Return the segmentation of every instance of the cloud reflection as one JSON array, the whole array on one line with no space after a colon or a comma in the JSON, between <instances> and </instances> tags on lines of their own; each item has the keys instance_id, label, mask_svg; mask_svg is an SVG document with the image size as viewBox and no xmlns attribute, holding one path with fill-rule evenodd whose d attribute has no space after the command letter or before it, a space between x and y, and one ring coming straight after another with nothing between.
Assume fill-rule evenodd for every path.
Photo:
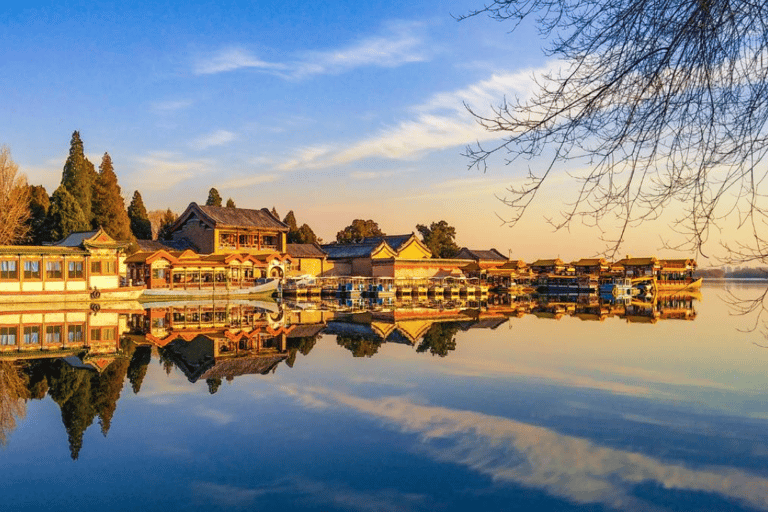
<instances>
[{"instance_id":1,"label":"cloud reflection","mask_svg":"<svg viewBox=\"0 0 768 512\"><path fill-rule=\"evenodd\" d=\"M368 399L320 388L308 388L301 390L293 389L292 394L307 403L342 406L383 421L406 433L418 433L420 440L419 448L436 460L465 466L500 482L509 482L526 487L542 489L554 496L565 498L577 503L600 503L620 509L647 508L651 505L633 496L633 487L645 482L656 482L661 488L710 493L737 500L760 510L768 510L768 479L738 469L725 467L690 468L680 463L666 462L638 453L600 446L588 440L558 433L550 429L486 414L416 404L404 397Z\"/></svg>"}]
</instances>

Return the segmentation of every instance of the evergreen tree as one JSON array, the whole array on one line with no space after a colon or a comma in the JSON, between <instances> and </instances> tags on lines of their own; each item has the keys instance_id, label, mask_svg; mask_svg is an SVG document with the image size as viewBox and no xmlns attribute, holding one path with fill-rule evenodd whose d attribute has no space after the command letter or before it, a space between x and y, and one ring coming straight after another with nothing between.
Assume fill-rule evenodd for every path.
<instances>
[{"instance_id":1,"label":"evergreen tree","mask_svg":"<svg viewBox=\"0 0 768 512\"><path fill-rule=\"evenodd\" d=\"M361 241L367 237L371 237L384 236L385 234L381 230L376 222L371 220L354 219L352 224L337 233L336 238L338 243L356 243Z\"/></svg>"},{"instance_id":2,"label":"evergreen tree","mask_svg":"<svg viewBox=\"0 0 768 512\"><path fill-rule=\"evenodd\" d=\"M294 212L290 210L283 220L281 221L289 227L289 233L298 231L297 223Z\"/></svg>"},{"instance_id":3,"label":"evergreen tree","mask_svg":"<svg viewBox=\"0 0 768 512\"><path fill-rule=\"evenodd\" d=\"M44 186L40 185L31 185L28 187L29 193L29 201L30 217L28 221L29 227L29 242L35 245L40 245L45 241L50 241L46 228L46 219L50 205L50 199Z\"/></svg>"},{"instance_id":4,"label":"evergreen tree","mask_svg":"<svg viewBox=\"0 0 768 512\"><path fill-rule=\"evenodd\" d=\"M297 230L293 238L295 241L290 243L299 243L304 244L313 243L317 242L317 238L315 234L311 228L305 223Z\"/></svg>"},{"instance_id":5,"label":"evergreen tree","mask_svg":"<svg viewBox=\"0 0 768 512\"><path fill-rule=\"evenodd\" d=\"M149 240L152 239L152 230L151 223L140 192L138 190L134 192L132 200L127 210L127 212L130 222L130 227L133 234L137 239Z\"/></svg>"},{"instance_id":6,"label":"evergreen tree","mask_svg":"<svg viewBox=\"0 0 768 512\"><path fill-rule=\"evenodd\" d=\"M178 216L171 210L167 209L162 218L160 223L160 227L158 233L158 239L163 240L168 240L172 239L172 234L170 229L176 220Z\"/></svg>"},{"instance_id":7,"label":"evergreen tree","mask_svg":"<svg viewBox=\"0 0 768 512\"><path fill-rule=\"evenodd\" d=\"M222 207L222 199L217 189L215 188L210 188L208 198L205 204L207 206L211 206Z\"/></svg>"},{"instance_id":8,"label":"evergreen tree","mask_svg":"<svg viewBox=\"0 0 768 512\"><path fill-rule=\"evenodd\" d=\"M90 224L87 220L78 202L64 185L60 185L51 197L51 202L46 221L47 230L49 234L50 240L55 241L61 240L73 232L86 231L90 229Z\"/></svg>"},{"instance_id":9,"label":"evergreen tree","mask_svg":"<svg viewBox=\"0 0 768 512\"><path fill-rule=\"evenodd\" d=\"M108 153L104 153L94 188L93 201L93 228L102 227L112 237L117 240L125 241L133 239L129 218L125 208L124 201L113 167L112 160Z\"/></svg>"},{"instance_id":10,"label":"evergreen tree","mask_svg":"<svg viewBox=\"0 0 768 512\"><path fill-rule=\"evenodd\" d=\"M74 131L72 137L69 155L64 166L61 183L75 199L79 205L84 215L87 222L90 223L93 217L92 212L92 196L96 178L96 172L92 163L85 157L84 152L83 144L78 131Z\"/></svg>"},{"instance_id":11,"label":"evergreen tree","mask_svg":"<svg viewBox=\"0 0 768 512\"><path fill-rule=\"evenodd\" d=\"M280 217L275 207L273 206L271 213L275 219L280 219Z\"/></svg>"},{"instance_id":12,"label":"evergreen tree","mask_svg":"<svg viewBox=\"0 0 768 512\"><path fill-rule=\"evenodd\" d=\"M226 205L227 208L236 208L235 202L234 202L232 198L228 198Z\"/></svg>"},{"instance_id":13,"label":"evergreen tree","mask_svg":"<svg viewBox=\"0 0 768 512\"><path fill-rule=\"evenodd\" d=\"M443 220L431 223L429 227L420 224L416 226L422 236L424 244L429 248L434 258L450 258L454 256L459 252L459 248L455 242L456 232L454 227L448 225L446 221Z\"/></svg>"}]
</instances>

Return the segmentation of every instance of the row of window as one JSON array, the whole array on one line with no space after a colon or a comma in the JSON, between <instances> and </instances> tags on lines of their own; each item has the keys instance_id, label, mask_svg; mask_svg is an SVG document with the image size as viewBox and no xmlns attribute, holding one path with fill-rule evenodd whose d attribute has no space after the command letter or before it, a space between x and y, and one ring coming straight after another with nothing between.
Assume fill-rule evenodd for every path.
<instances>
[{"instance_id":1,"label":"row of window","mask_svg":"<svg viewBox=\"0 0 768 512\"><path fill-rule=\"evenodd\" d=\"M116 275L116 262L113 260L104 260L102 261L91 261L90 268L92 275ZM2 260L0 263L0 279L12 280L18 280L19 277L18 260ZM41 279L42 272L40 260L23 260L23 276L25 280ZM64 262L60 260L45 261L45 275L46 279L62 279L64 275ZM68 279L80 279L84 278L84 265L83 261L69 261L66 266Z\"/></svg>"},{"instance_id":2,"label":"row of window","mask_svg":"<svg viewBox=\"0 0 768 512\"><path fill-rule=\"evenodd\" d=\"M41 260L23 260L23 276L25 280L40 280L42 276ZM0 279L15 280L19 278L18 260L4 260L0 262ZM47 261L45 267L45 273L46 279L63 279L63 262L59 260L53 261ZM83 261L69 261L66 266L68 279L80 279L84 278Z\"/></svg>"},{"instance_id":3,"label":"row of window","mask_svg":"<svg viewBox=\"0 0 768 512\"><path fill-rule=\"evenodd\" d=\"M258 247L259 243L259 235L242 234L238 235L230 233L222 233L220 236L220 245L233 247L237 245L241 247ZM273 247L277 245L277 237L266 235L261 236L261 245L265 247Z\"/></svg>"},{"instance_id":4,"label":"row of window","mask_svg":"<svg viewBox=\"0 0 768 512\"><path fill-rule=\"evenodd\" d=\"M67 325L65 332L63 325L46 325L44 331L41 325L24 326L20 331L18 326L0 326L0 346L18 346L19 335L22 345L38 345L43 338L46 344L60 344L66 334L66 342L74 344L82 343L84 339L84 324ZM111 327L90 328L90 341L115 341L115 328Z\"/></svg>"}]
</instances>

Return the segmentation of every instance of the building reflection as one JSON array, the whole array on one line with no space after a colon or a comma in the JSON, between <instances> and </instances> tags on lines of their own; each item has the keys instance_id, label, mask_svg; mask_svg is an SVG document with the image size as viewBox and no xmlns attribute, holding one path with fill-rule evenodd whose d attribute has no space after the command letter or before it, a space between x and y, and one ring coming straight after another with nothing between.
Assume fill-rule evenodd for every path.
<instances>
[{"instance_id":1,"label":"building reflection","mask_svg":"<svg viewBox=\"0 0 768 512\"><path fill-rule=\"evenodd\" d=\"M299 355L308 356L323 335L333 336L335 342L356 357L373 357L386 343L410 346L417 352L445 358L456 349L458 333L479 329L497 329L514 319L530 315L543 319L577 318L583 321L603 322L612 317L631 323L654 323L664 320L695 320L695 304L700 295L678 293L616 302L595 296L527 296L491 295L488 301L387 304L322 302L295 304L238 301L224 302L204 301L146 304L132 303L105 303L99 308L72 304L22 305L0 312L0 444L4 444L25 413L27 401L49 397L59 406L72 458L78 459L85 431L97 421L102 434L107 436L124 384L128 383L134 394L140 393L151 359L157 358L169 374L176 368L192 383L205 382L210 393L216 393L223 382L247 375L270 375L282 365L293 369Z\"/></svg>"}]
</instances>

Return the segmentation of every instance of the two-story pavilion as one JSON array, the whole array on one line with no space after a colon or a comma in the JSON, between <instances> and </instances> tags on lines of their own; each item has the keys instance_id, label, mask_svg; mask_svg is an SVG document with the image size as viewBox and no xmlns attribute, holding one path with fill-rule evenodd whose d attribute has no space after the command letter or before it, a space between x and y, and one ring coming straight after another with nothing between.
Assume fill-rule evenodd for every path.
<instances>
[{"instance_id":1,"label":"two-story pavilion","mask_svg":"<svg viewBox=\"0 0 768 512\"><path fill-rule=\"evenodd\" d=\"M175 244L186 244L188 248L204 254L241 253L255 254L272 253L284 253L286 248L286 237L289 227L274 216L265 207L259 210L208 206L201 206L193 202L187 208L179 217L171 228L172 238Z\"/></svg>"},{"instance_id":2,"label":"two-story pavilion","mask_svg":"<svg viewBox=\"0 0 768 512\"><path fill-rule=\"evenodd\" d=\"M543 273L560 274L566 270L566 265L564 261L559 258L553 259L539 259L530 264L530 268L533 273L539 274Z\"/></svg>"},{"instance_id":3,"label":"two-story pavilion","mask_svg":"<svg viewBox=\"0 0 768 512\"><path fill-rule=\"evenodd\" d=\"M577 275L598 275L610 271L610 263L604 258L583 258L571 263L571 267L573 267Z\"/></svg>"}]
</instances>

